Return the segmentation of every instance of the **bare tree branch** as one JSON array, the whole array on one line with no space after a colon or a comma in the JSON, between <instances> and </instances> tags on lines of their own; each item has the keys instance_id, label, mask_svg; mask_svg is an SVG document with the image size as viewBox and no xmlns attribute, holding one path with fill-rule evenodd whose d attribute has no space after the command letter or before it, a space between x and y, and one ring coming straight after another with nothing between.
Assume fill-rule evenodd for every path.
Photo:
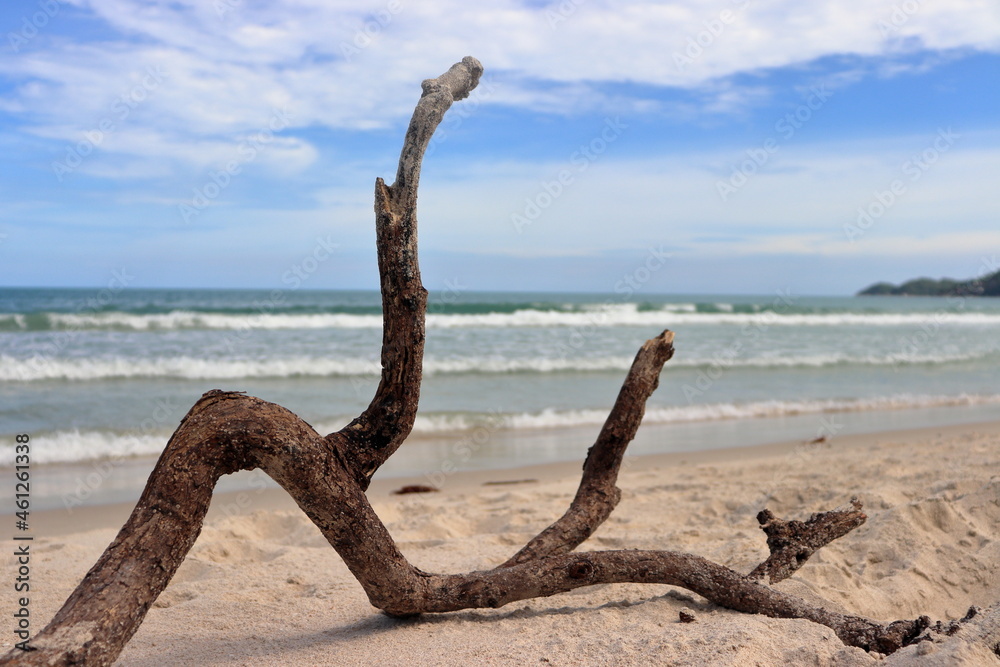
<instances>
[{"instance_id":1,"label":"bare tree branch","mask_svg":"<svg viewBox=\"0 0 1000 667\"><path fill-rule=\"evenodd\" d=\"M432 135L453 102L466 98L477 85L483 70L478 60L468 56L435 79L424 80L423 93L413 113L400 156L395 183L388 187L380 177L375 184L376 231L383 313L382 374L376 393L368 408L342 430L327 437L332 445L348 454L343 457L365 489L373 474L398 448L410 433L417 413L422 373L427 293L421 282L418 263L416 201L422 159Z\"/></svg>"},{"instance_id":2,"label":"bare tree branch","mask_svg":"<svg viewBox=\"0 0 1000 667\"><path fill-rule=\"evenodd\" d=\"M868 517L861 511L862 503L856 498L851 498L851 509L843 508L813 515L805 522L794 520L788 521L776 517L770 510L764 509L758 514L757 519L766 535L770 556L748 575L752 580L767 576L771 584L784 580L796 571L819 549L864 523Z\"/></svg>"},{"instance_id":3,"label":"bare tree branch","mask_svg":"<svg viewBox=\"0 0 1000 667\"><path fill-rule=\"evenodd\" d=\"M658 386L659 376L663 366L673 355L673 332L665 331L657 337L649 340L639 350L620 391L616 402L595 443L588 452L580 485L571 505L562 517L529 542L517 553L500 567L508 567L548 555L570 552L589 537L610 515L620 500L620 491L615 484L626 448L635 435L644 415L646 402Z\"/></svg>"},{"instance_id":4,"label":"bare tree branch","mask_svg":"<svg viewBox=\"0 0 1000 667\"><path fill-rule=\"evenodd\" d=\"M970 608L964 618L945 624L938 622L912 643L929 642L934 643L933 650L923 650L920 660L920 665L928 667L951 667L955 665L993 665L1000 664L1000 602L985 610L975 607ZM886 661L886 667L897 665L904 667L914 664L912 655L893 654Z\"/></svg>"}]
</instances>

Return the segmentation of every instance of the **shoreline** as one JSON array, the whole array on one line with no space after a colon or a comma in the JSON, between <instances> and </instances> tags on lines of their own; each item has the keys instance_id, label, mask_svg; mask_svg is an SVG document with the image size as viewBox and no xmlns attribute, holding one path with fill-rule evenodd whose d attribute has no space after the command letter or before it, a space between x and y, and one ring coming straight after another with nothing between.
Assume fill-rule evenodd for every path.
<instances>
[{"instance_id":1,"label":"shoreline","mask_svg":"<svg viewBox=\"0 0 1000 667\"><path fill-rule=\"evenodd\" d=\"M792 457L812 449L808 440L787 440L761 444L647 454L626 454L621 473L636 468L669 468L761 459L771 457ZM238 473L219 480L237 488L228 490L216 488L206 522L254 511L300 511L288 493L276 485L259 470ZM438 492L418 495L442 496L472 493L489 487L487 483L515 487L513 482L579 478L586 451L583 447L579 460L542 463L508 467L457 471L446 478L446 484L436 485ZM32 512L33 525L43 526L40 536L63 536L71 533L122 526L137 502L132 500L87 505L73 508L50 508ZM869 446L873 442L925 438L930 436L953 437L972 430L1000 438L1000 419L993 421L975 422L858 433L830 438L826 445L848 450ZM366 494L372 503L393 499L393 491L407 485L428 485L427 475L375 476ZM250 481L240 486L231 483L237 475ZM575 429L558 429L571 435L584 435ZM263 477L267 483L266 487L259 482Z\"/></svg>"},{"instance_id":2,"label":"shoreline","mask_svg":"<svg viewBox=\"0 0 1000 667\"><path fill-rule=\"evenodd\" d=\"M745 450L782 442L807 441L818 437L839 438L858 435L874 435L915 428L934 428L984 423L1000 418L994 405L848 412L837 412L685 422L643 424L628 449L628 457L731 450L736 457ZM484 428L467 431L413 434L375 475L374 484L390 479L411 484L440 485L474 472L515 469L551 463L581 465L600 428L596 425L539 428ZM32 505L34 513L51 512L75 516L88 508L122 504L134 506L160 453L153 456L93 460L65 463L37 464L32 466ZM257 494L260 489L277 490L277 485L262 473L245 471L222 478L214 491L218 495L248 493ZM14 514L12 503L0 508L0 516Z\"/></svg>"}]
</instances>

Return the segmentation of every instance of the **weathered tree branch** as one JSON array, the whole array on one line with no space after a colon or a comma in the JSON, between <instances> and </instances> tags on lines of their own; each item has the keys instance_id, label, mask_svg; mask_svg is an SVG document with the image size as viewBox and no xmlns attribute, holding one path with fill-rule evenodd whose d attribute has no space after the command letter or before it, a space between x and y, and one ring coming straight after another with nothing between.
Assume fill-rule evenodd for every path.
<instances>
[{"instance_id":1,"label":"weathered tree branch","mask_svg":"<svg viewBox=\"0 0 1000 667\"><path fill-rule=\"evenodd\" d=\"M794 596L760 584L735 571L696 555L667 551L646 551L632 550L558 554L507 567L459 575L427 575L426 595L413 604L392 608L391 613L402 615L426 612L443 612L469 608L498 607L522 599L548 596L589 585L630 582L679 586L697 593L719 605L742 612L763 614L774 618L803 618L830 627L845 644L889 654L916 638L931 623L925 616L912 621L898 621L885 625L860 617L840 614L816 607Z\"/></svg>"},{"instance_id":2,"label":"weathered tree branch","mask_svg":"<svg viewBox=\"0 0 1000 667\"><path fill-rule=\"evenodd\" d=\"M914 640L930 626L926 617L884 625L864 618L830 612L758 582L766 573L774 582L791 574L817 549L864 521L860 507L818 515L806 522L782 521L765 510L760 516L772 555L748 576L695 555L666 551L615 551L570 553L608 517L621 496L615 484L626 446L633 439L663 366L673 353L673 334L668 331L649 341L639 351L605 425L587 457L580 486L568 511L504 564L493 569L462 574L429 574L406 561L364 494L372 474L397 449L412 429L420 390L426 298L417 263L416 193L422 157L434 130L453 101L466 97L476 85L483 68L474 58L466 58L437 79L428 80L409 126L394 185L376 180L375 206L384 321L381 382L369 407L343 430L323 437L287 409L238 392L210 391L191 408L166 446L137 505L121 531L50 622L30 643L30 651L16 649L0 658L0 665L110 665L128 642L197 539L216 483L223 474L259 467L287 491L343 559L376 607L396 616L500 606L518 600L551 595L594 584L632 582L681 586L727 608L775 617L808 619L832 628L844 643L888 654ZM997 635L996 610L975 626L981 641L992 641Z\"/></svg>"},{"instance_id":3,"label":"weathered tree branch","mask_svg":"<svg viewBox=\"0 0 1000 667\"><path fill-rule=\"evenodd\" d=\"M303 421L285 409L242 394L213 391L204 395L191 409L172 436L151 475L137 505L121 531L45 629L30 641L32 652L8 654L0 664L61 665L110 665L138 628L151 604L167 585L198 536L216 482L222 475L255 466L258 444L277 455L286 452L289 466L301 467L304 442L316 448L325 447L321 438Z\"/></svg>"},{"instance_id":4,"label":"weathered tree branch","mask_svg":"<svg viewBox=\"0 0 1000 667\"><path fill-rule=\"evenodd\" d=\"M747 576L753 579L759 579L767 576L770 583L777 583L792 575L819 549L864 523L868 517L861 511L863 504L856 498L851 498L851 509L843 508L813 515L805 522L795 520L789 521L778 518L769 509L764 509L757 515L757 519L766 534L770 555Z\"/></svg>"},{"instance_id":5,"label":"weathered tree branch","mask_svg":"<svg viewBox=\"0 0 1000 667\"><path fill-rule=\"evenodd\" d=\"M915 643L926 641L938 644L933 652L927 652L921 659L921 664L930 667L951 667L955 665L993 665L1000 664L1000 602L985 610L975 607L970 608L964 618L945 624L939 622L918 638ZM896 660L898 654L890 656L886 663L888 667L898 664ZM903 665L912 665L911 656L899 656Z\"/></svg>"},{"instance_id":6,"label":"weathered tree branch","mask_svg":"<svg viewBox=\"0 0 1000 667\"><path fill-rule=\"evenodd\" d=\"M482 65L475 58L467 57L437 78L422 82L423 93L413 113L400 155L395 183L388 187L380 177L375 184L376 232L383 314L382 373L375 396L366 410L342 430L327 437L337 449L365 489L373 474L398 448L410 433L417 413L422 374L427 293L421 282L418 263L416 201L422 160L432 135L453 102L466 98L477 85L483 71Z\"/></svg>"},{"instance_id":7,"label":"weathered tree branch","mask_svg":"<svg viewBox=\"0 0 1000 667\"><path fill-rule=\"evenodd\" d=\"M660 336L647 341L639 350L620 391L616 402L595 443L588 452L580 485L570 506L562 517L529 542L517 553L500 567L507 567L549 555L570 552L589 537L610 515L619 502L621 493L616 484L618 473L627 447L635 435L644 415L646 402L658 386L660 371L673 354L673 332L665 331Z\"/></svg>"}]
</instances>

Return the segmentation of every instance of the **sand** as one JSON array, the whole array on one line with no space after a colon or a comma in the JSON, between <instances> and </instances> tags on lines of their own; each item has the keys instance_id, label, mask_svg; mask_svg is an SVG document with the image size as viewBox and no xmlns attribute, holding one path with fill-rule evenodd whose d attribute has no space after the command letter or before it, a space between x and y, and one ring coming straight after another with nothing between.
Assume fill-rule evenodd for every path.
<instances>
[{"instance_id":1,"label":"sand","mask_svg":"<svg viewBox=\"0 0 1000 667\"><path fill-rule=\"evenodd\" d=\"M217 498L200 539L117 663L134 667L185 665L847 665L1000 664L990 651L971 645L949 654L946 646L929 644L906 648L888 659L843 645L830 629L802 620L781 620L723 610L679 588L645 585L603 585L490 610L473 610L397 621L375 611L336 553L281 491L257 491ZM796 443L698 453L627 458L619 483L624 497L613 515L581 549L660 548L693 552L746 572L767 554L754 516L764 505L786 518L801 518L860 497L870 518L866 524L818 553L800 572L777 587L837 609L886 621L926 614L937 620L960 618L973 603L985 607L1000 600L1000 422L838 438L816 445ZM453 476L439 493L399 496L388 493L406 479L375 483L370 494L374 506L410 561L428 571L453 572L487 568L499 563L563 512L575 491L580 463ZM32 605L36 631L48 620L114 535L128 507L96 507L65 516L57 511L41 517L34 547ZM686 608L696 616L694 623L679 623L679 612ZM3 609L13 607L12 593L4 588Z\"/></svg>"}]
</instances>

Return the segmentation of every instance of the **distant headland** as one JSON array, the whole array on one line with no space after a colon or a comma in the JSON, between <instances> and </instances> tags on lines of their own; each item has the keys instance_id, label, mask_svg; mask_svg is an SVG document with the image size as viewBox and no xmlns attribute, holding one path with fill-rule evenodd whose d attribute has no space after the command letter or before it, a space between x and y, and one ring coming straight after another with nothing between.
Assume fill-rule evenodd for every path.
<instances>
[{"instance_id":1,"label":"distant headland","mask_svg":"<svg viewBox=\"0 0 1000 667\"><path fill-rule=\"evenodd\" d=\"M882 295L925 296L989 296L996 297L1000 296L1000 270L991 274L971 280L961 281L945 278L938 280L927 278L919 278L907 281L898 286L887 282L878 282L859 292L857 296Z\"/></svg>"}]
</instances>

